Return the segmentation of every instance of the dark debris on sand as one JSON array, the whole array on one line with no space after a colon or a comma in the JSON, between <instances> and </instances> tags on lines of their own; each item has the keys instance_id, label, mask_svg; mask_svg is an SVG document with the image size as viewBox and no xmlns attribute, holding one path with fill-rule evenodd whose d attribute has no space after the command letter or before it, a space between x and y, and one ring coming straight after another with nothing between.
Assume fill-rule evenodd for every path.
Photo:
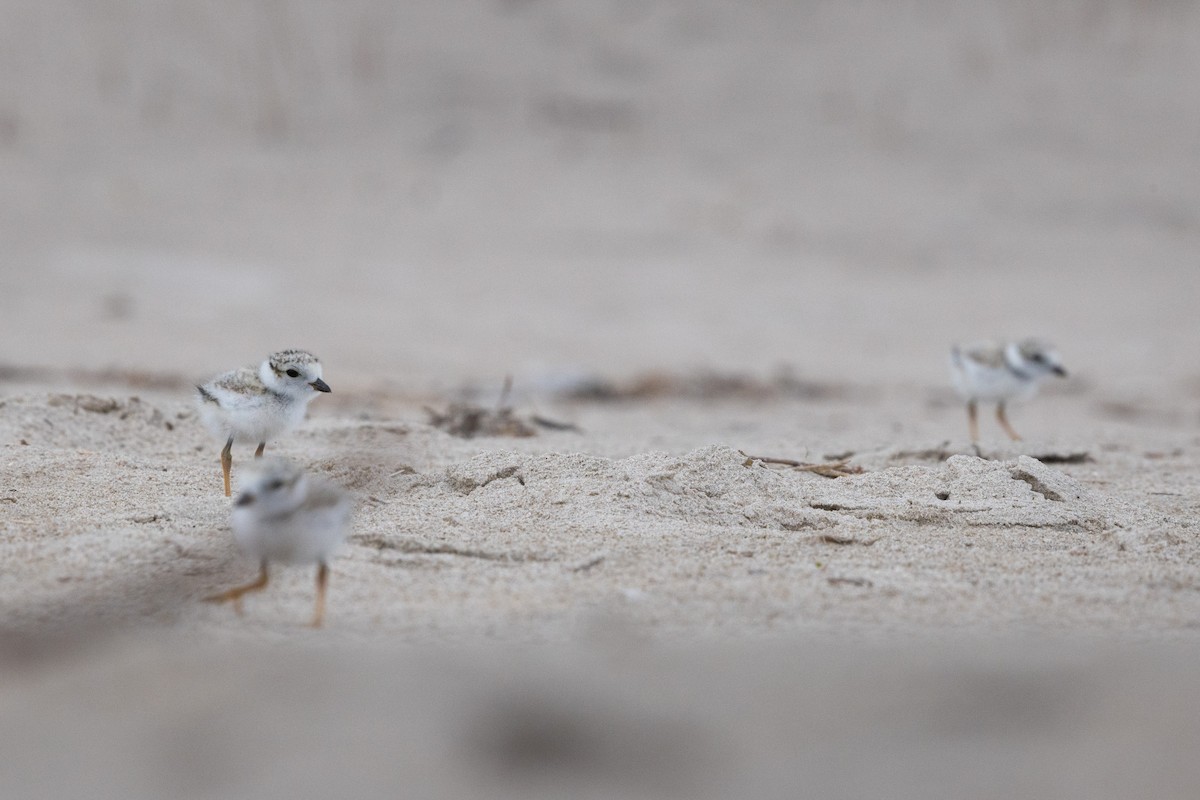
<instances>
[{"instance_id":1,"label":"dark debris on sand","mask_svg":"<svg viewBox=\"0 0 1200 800\"><path fill-rule=\"evenodd\" d=\"M746 374L709 371L678 373L659 371L646 372L624 381L614 381L597 376L580 382L559 393L566 400L612 402L660 399L727 400L753 400L760 401L782 399L822 400L843 399L859 390L848 386L801 379L787 370L782 370L765 379Z\"/></svg>"},{"instance_id":2,"label":"dark debris on sand","mask_svg":"<svg viewBox=\"0 0 1200 800\"><path fill-rule=\"evenodd\" d=\"M525 417L517 415L507 403L511 388L511 378L506 378L499 402L495 408L491 409L468 402L452 402L444 412L425 406L430 425L460 438L489 437L528 437L537 435L539 428L557 431L580 431L575 425L550 419L536 414Z\"/></svg>"},{"instance_id":3,"label":"dark debris on sand","mask_svg":"<svg viewBox=\"0 0 1200 800\"><path fill-rule=\"evenodd\" d=\"M473 438L479 436L504 437L527 437L536 435L537 429L531 424L515 415L511 408L489 409L469 403L452 403L445 412L440 412L427 406L425 408L430 424L454 436L462 438Z\"/></svg>"}]
</instances>

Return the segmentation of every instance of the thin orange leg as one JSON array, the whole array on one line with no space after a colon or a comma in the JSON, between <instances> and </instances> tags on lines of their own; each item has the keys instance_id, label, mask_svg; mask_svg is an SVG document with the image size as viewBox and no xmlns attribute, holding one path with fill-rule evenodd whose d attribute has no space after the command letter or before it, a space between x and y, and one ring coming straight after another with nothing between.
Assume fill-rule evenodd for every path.
<instances>
[{"instance_id":1,"label":"thin orange leg","mask_svg":"<svg viewBox=\"0 0 1200 800\"><path fill-rule=\"evenodd\" d=\"M231 450L234 439L231 435L221 453L221 463L223 471L225 497L231 497L231 487L230 474L232 461Z\"/></svg>"},{"instance_id":2,"label":"thin orange leg","mask_svg":"<svg viewBox=\"0 0 1200 800\"><path fill-rule=\"evenodd\" d=\"M260 442L254 454L255 458L262 458L264 452L265 446L265 442Z\"/></svg>"},{"instance_id":3,"label":"thin orange leg","mask_svg":"<svg viewBox=\"0 0 1200 800\"><path fill-rule=\"evenodd\" d=\"M977 443L979 437L977 413L977 404L975 400L969 400L967 406L970 439L972 443Z\"/></svg>"},{"instance_id":4,"label":"thin orange leg","mask_svg":"<svg viewBox=\"0 0 1200 800\"><path fill-rule=\"evenodd\" d=\"M316 602L314 616L311 625L314 628L321 628L323 623L325 608L326 591L328 580L328 566L322 561L318 567L316 582Z\"/></svg>"},{"instance_id":5,"label":"thin orange leg","mask_svg":"<svg viewBox=\"0 0 1200 800\"><path fill-rule=\"evenodd\" d=\"M1005 404L1001 401L997 407L997 418L1001 426L1013 441L1020 441L1022 437L1013 429L1008 420L1006 414Z\"/></svg>"},{"instance_id":6,"label":"thin orange leg","mask_svg":"<svg viewBox=\"0 0 1200 800\"><path fill-rule=\"evenodd\" d=\"M268 584L268 566L265 560L261 563L259 578L248 584L230 589L224 592L204 598L206 602L222 602L233 601L235 612L240 616L242 612L241 598L244 594L263 590Z\"/></svg>"}]
</instances>

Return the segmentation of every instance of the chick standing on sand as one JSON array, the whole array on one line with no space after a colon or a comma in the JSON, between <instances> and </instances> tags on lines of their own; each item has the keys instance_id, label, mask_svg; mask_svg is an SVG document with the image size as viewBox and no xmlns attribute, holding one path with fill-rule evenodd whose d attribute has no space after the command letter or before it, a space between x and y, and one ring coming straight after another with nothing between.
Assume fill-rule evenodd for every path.
<instances>
[{"instance_id":1,"label":"chick standing on sand","mask_svg":"<svg viewBox=\"0 0 1200 800\"><path fill-rule=\"evenodd\" d=\"M266 441L294 429L303 421L308 403L320 392L329 393L331 389L322 379L322 368L317 358L304 350L286 350L271 354L257 369L246 367L225 373L197 387L199 413L203 422L215 435L227 439L221 454L225 496L231 496L230 470L232 462L231 449L235 439L258 443L255 458L262 456Z\"/></svg>"},{"instance_id":2,"label":"chick standing on sand","mask_svg":"<svg viewBox=\"0 0 1200 800\"><path fill-rule=\"evenodd\" d=\"M323 623L329 559L344 539L352 508L351 498L344 490L281 459L270 459L253 469L247 484L234 503L231 518L234 539L241 551L260 562L260 575L255 581L207 598L211 602L233 601L237 613L241 614L241 599L244 594L267 587L269 563L317 564L316 603L312 626L319 627Z\"/></svg>"},{"instance_id":3,"label":"chick standing on sand","mask_svg":"<svg viewBox=\"0 0 1200 800\"><path fill-rule=\"evenodd\" d=\"M998 343L981 343L952 347L951 368L955 387L967 403L970 438L973 443L978 441L977 405L979 401L997 403L997 420L1012 440L1020 440L1020 436L1011 426L1006 415L1006 402L1016 399L1027 399L1033 396L1041 382L1051 375L1065 377L1067 373L1056 350L1050 344L1034 339Z\"/></svg>"}]
</instances>

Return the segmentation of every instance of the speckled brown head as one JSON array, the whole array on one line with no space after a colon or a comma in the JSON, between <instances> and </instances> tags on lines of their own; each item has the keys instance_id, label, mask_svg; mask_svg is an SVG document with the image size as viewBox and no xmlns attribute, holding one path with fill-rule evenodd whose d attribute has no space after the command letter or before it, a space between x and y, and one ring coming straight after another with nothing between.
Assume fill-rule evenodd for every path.
<instances>
[{"instance_id":1,"label":"speckled brown head","mask_svg":"<svg viewBox=\"0 0 1200 800\"><path fill-rule=\"evenodd\" d=\"M322 368L318 358L306 351L293 349L275 352L268 357L261 372L263 382L276 391L292 394L302 394L308 391L331 392L330 387L322 380Z\"/></svg>"}]
</instances>

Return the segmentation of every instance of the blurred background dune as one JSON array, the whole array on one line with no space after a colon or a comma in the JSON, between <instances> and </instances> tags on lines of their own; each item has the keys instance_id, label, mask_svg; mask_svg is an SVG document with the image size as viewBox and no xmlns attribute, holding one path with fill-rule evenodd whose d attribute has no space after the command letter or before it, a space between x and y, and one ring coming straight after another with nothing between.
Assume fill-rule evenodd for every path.
<instances>
[{"instance_id":1,"label":"blurred background dune","mask_svg":"<svg viewBox=\"0 0 1200 800\"><path fill-rule=\"evenodd\" d=\"M307 346L354 381L393 380L415 389L520 369L624 371L668 365L768 368L785 362L817 376L944 383L944 349L954 338L1037 333L1058 341L1068 360L1102 383L1129 381L1175 390L1195 378L1200 111L1192 88L1200 81L1199 8L1187 2L671 2L498 0L494 2L50 2L0 3L0 232L6 244L0 288L0 332L12 363L142 367L200 375L280 346Z\"/></svg>"}]
</instances>

